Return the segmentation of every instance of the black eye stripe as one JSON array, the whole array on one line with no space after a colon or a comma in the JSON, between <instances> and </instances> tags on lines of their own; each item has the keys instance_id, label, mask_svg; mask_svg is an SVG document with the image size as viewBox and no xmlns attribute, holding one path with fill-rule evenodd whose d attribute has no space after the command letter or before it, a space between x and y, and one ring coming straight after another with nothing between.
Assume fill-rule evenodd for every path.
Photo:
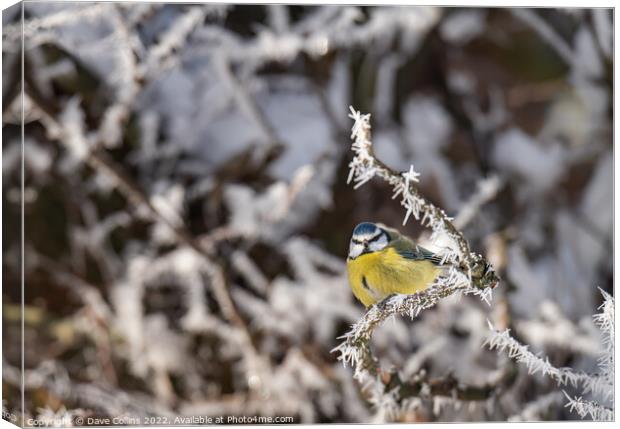
<instances>
[{"instance_id":1,"label":"black eye stripe","mask_svg":"<svg viewBox=\"0 0 620 429\"><path fill-rule=\"evenodd\" d=\"M362 244L362 242L356 239L352 239L351 241L355 244Z\"/></svg>"},{"instance_id":2,"label":"black eye stripe","mask_svg":"<svg viewBox=\"0 0 620 429\"><path fill-rule=\"evenodd\" d=\"M377 241L380 237L381 239L382 233L379 233L368 241L370 243Z\"/></svg>"}]
</instances>

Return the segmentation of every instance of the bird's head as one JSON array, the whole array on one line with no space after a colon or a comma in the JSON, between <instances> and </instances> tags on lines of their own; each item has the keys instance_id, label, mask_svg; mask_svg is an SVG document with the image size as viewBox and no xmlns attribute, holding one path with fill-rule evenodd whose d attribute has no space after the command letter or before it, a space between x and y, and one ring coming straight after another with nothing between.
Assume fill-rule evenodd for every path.
<instances>
[{"instance_id":1,"label":"bird's head","mask_svg":"<svg viewBox=\"0 0 620 429\"><path fill-rule=\"evenodd\" d=\"M390 238L386 230L385 230L376 224L368 222L358 224L354 229L350 243L348 258L350 259L354 259L364 254L379 251L383 249L388 245Z\"/></svg>"}]
</instances>

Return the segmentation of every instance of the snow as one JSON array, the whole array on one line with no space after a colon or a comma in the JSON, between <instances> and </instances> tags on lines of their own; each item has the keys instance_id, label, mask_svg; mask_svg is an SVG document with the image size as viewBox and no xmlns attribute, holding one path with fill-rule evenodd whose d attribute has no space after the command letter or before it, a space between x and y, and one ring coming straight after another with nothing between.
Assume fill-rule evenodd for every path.
<instances>
[{"instance_id":1,"label":"snow","mask_svg":"<svg viewBox=\"0 0 620 429\"><path fill-rule=\"evenodd\" d=\"M518 128L512 128L498 135L493 156L494 161L504 173L512 176L525 184L520 197L525 198L527 193L539 194L551 189L565 175L564 151L559 144L542 145L533 138Z\"/></svg>"},{"instance_id":2,"label":"snow","mask_svg":"<svg viewBox=\"0 0 620 429\"><path fill-rule=\"evenodd\" d=\"M441 36L452 43L461 45L469 42L484 31L485 25L486 14L484 10L474 10L468 10L460 11L450 14L443 22L440 28Z\"/></svg>"}]
</instances>

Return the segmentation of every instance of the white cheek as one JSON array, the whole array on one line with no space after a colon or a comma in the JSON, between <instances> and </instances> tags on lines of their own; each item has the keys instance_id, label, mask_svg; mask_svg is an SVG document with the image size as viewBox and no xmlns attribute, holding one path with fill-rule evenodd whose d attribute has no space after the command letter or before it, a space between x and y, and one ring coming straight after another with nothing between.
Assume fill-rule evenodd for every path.
<instances>
[{"instance_id":1,"label":"white cheek","mask_svg":"<svg viewBox=\"0 0 620 429\"><path fill-rule=\"evenodd\" d=\"M359 244L351 243L349 250L349 256L352 260L360 255L361 255L364 249L363 245Z\"/></svg>"},{"instance_id":2,"label":"white cheek","mask_svg":"<svg viewBox=\"0 0 620 429\"><path fill-rule=\"evenodd\" d=\"M381 238L369 244L369 250L372 252L379 251L385 248L388 243L388 241L384 238L386 237L381 237Z\"/></svg>"}]
</instances>

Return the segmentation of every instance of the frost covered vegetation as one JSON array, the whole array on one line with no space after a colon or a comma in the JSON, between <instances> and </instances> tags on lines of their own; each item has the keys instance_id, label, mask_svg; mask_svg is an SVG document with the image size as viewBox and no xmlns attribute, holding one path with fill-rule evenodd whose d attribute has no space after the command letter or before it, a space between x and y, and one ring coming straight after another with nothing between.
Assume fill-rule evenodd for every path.
<instances>
[{"instance_id":1,"label":"frost covered vegetation","mask_svg":"<svg viewBox=\"0 0 620 429\"><path fill-rule=\"evenodd\" d=\"M612 23L610 10L450 9L409 7L172 5L141 3L36 3L25 3L24 113L25 307L25 417L75 422L76 417L238 415L293 416L296 422L348 422L606 419L612 411L613 356L612 227ZM3 229L3 409L21 419L20 285L21 37L20 9L15 7L3 13ZM387 223L471 270L455 271L445 284L417 296L392 298L365 313L347 287L345 260L351 229L362 220ZM351 152L349 105L372 114L372 153L381 164L360 166L369 118L357 112ZM365 356L340 345L352 326L372 320ZM352 364L372 356L376 375L368 378L337 360L344 355ZM492 295L448 294L445 286L481 294L475 283L492 284L496 273L502 279ZM347 184L350 164L355 187Z\"/></svg>"},{"instance_id":2,"label":"frost covered vegetation","mask_svg":"<svg viewBox=\"0 0 620 429\"><path fill-rule=\"evenodd\" d=\"M428 289L412 295L397 295L388 297L373 307L342 337L344 341L335 349L346 367L350 363L354 368L354 376L370 394L369 402L389 417L399 416L406 409L418 409L421 405L420 396L447 396L453 399L468 401L486 399L498 393L499 384L511 380L509 371L494 383L481 388L465 386L452 377L442 380L426 380L418 374L410 380L402 381L397 369L383 370L372 353L370 345L372 334L379 324L390 317L406 314L413 320L423 311L433 307L442 299L457 293L478 295L488 304L493 292L499 281L492 266L479 255L470 252L468 242L445 213L419 195L414 183L419 181L419 175L411 165L408 172L399 173L392 170L375 157L371 137L370 114L363 115L352 108L350 116L355 122L352 131L354 157L350 164L349 183L353 178L357 188L378 175L395 188L391 199L402 196L401 205L406 208L405 225L411 214L423 225L432 228L431 243L444 236L445 245L437 251L442 264L450 264L447 273L439 277ZM510 329L498 333L489 322L493 334L485 341L491 349L508 350L510 358L526 366L529 374L540 372L551 377L561 386L570 382L573 386L581 385L584 393L598 394L601 402L584 401L582 397L574 398L565 393L571 410L575 410L582 418L590 414L593 420L613 420L613 404L608 408L600 402L613 403L614 341L614 298L603 291L605 301L601 306L603 312L593 317L602 332L605 348L599 360L600 374L576 373L567 367L559 369L534 354L510 335Z\"/></svg>"}]
</instances>

